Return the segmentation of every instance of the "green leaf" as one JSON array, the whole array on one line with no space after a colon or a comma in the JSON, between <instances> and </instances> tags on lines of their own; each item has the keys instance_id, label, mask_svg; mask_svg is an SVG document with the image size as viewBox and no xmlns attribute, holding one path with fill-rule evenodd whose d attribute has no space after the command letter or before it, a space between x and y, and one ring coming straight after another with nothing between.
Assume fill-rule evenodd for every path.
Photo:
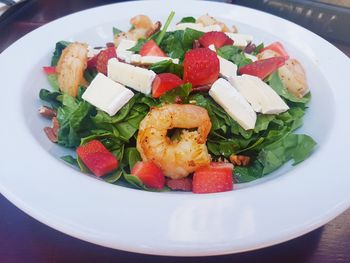
<instances>
[{"instance_id":1,"label":"green leaf","mask_svg":"<svg viewBox=\"0 0 350 263\"><path fill-rule=\"evenodd\" d=\"M243 51L239 48L235 46L226 45L221 48L217 50L217 54L222 57L230 61L231 61L239 67L252 63L252 60L246 57Z\"/></svg>"},{"instance_id":2,"label":"green leaf","mask_svg":"<svg viewBox=\"0 0 350 263\"><path fill-rule=\"evenodd\" d=\"M158 74L163 73L171 73L176 75L182 78L183 74L183 66L180 64L176 64L174 63L170 60L165 60L156 63L152 65L149 69L153 71Z\"/></svg>"},{"instance_id":3,"label":"green leaf","mask_svg":"<svg viewBox=\"0 0 350 263\"><path fill-rule=\"evenodd\" d=\"M62 160L69 164L73 166L79 167L78 164L77 159L76 159L70 155L67 155L60 157Z\"/></svg>"},{"instance_id":4,"label":"green leaf","mask_svg":"<svg viewBox=\"0 0 350 263\"><path fill-rule=\"evenodd\" d=\"M141 157L139 153L135 147L130 147L125 149L125 157L123 157L127 160L124 160L128 163L130 170L131 170L138 161L142 161Z\"/></svg>"},{"instance_id":5,"label":"green leaf","mask_svg":"<svg viewBox=\"0 0 350 263\"><path fill-rule=\"evenodd\" d=\"M58 92L60 91L58 82L57 78L57 74L48 74L47 77L47 79L49 83L53 90L53 91Z\"/></svg>"},{"instance_id":6,"label":"green leaf","mask_svg":"<svg viewBox=\"0 0 350 263\"><path fill-rule=\"evenodd\" d=\"M123 31L115 27L113 27L113 36L115 36L122 32L123 32Z\"/></svg>"},{"instance_id":7,"label":"green leaf","mask_svg":"<svg viewBox=\"0 0 350 263\"><path fill-rule=\"evenodd\" d=\"M54 50L53 56L51 60L51 66L56 66L63 50L64 49L72 42L62 41L60 41L56 43L55 52Z\"/></svg>"},{"instance_id":8,"label":"green leaf","mask_svg":"<svg viewBox=\"0 0 350 263\"><path fill-rule=\"evenodd\" d=\"M288 161L292 159L294 160L294 165L298 164L307 158L311 153L316 145L316 142L309 136L301 134L286 134L288 135L281 138L281 139L270 144L263 148L258 155L258 159L264 167L263 173L267 174L277 169L283 164Z\"/></svg>"},{"instance_id":9,"label":"green leaf","mask_svg":"<svg viewBox=\"0 0 350 263\"><path fill-rule=\"evenodd\" d=\"M129 49L128 50L128 51L132 51L136 53L139 53L141 48L146 41L147 43L147 39L141 38L137 41L136 45Z\"/></svg>"},{"instance_id":10,"label":"green leaf","mask_svg":"<svg viewBox=\"0 0 350 263\"><path fill-rule=\"evenodd\" d=\"M268 79L268 81L269 85L274 89L276 93L287 100L291 102L306 104L310 101L311 97L310 93L307 95L301 98L296 97L285 88L277 72L272 73Z\"/></svg>"},{"instance_id":11,"label":"green leaf","mask_svg":"<svg viewBox=\"0 0 350 263\"><path fill-rule=\"evenodd\" d=\"M59 100L60 95L61 97L61 93L56 91L52 92L48 90L44 89L41 89L39 92L39 98L44 101L48 102L54 108L60 107L61 103Z\"/></svg>"},{"instance_id":12,"label":"green leaf","mask_svg":"<svg viewBox=\"0 0 350 263\"><path fill-rule=\"evenodd\" d=\"M252 53L252 55L256 56L259 52L260 54L260 52L264 47L264 43L260 43L258 46L257 45L255 49Z\"/></svg>"},{"instance_id":13,"label":"green leaf","mask_svg":"<svg viewBox=\"0 0 350 263\"><path fill-rule=\"evenodd\" d=\"M109 183L114 184L120 179L123 173L123 171L119 169L118 170L112 173L106 175L102 177L101 178L105 181Z\"/></svg>"},{"instance_id":14,"label":"green leaf","mask_svg":"<svg viewBox=\"0 0 350 263\"><path fill-rule=\"evenodd\" d=\"M236 183L244 183L252 181L262 177L263 176L263 172L264 166L257 160L255 160L251 165L246 167L242 166L237 166L235 167L233 172L234 172L233 176Z\"/></svg>"},{"instance_id":15,"label":"green leaf","mask_svg":"<svg viewBox=\"0 0 350 263\"><path fill-rule=\"evenodd\" d=\"M89 83L92 83L90 82L94 79L98 72L96 70L92 70L88 69L84 71L84 76L85 80Z\"/></svg>"},{"instance_id":16,"label":"green leaf","mask_svg":"<svg viewBox=\"0 0 350 263\"><path fill-rule=\"evenodd\" d=\"M162 41L167 30L175 14L174 10L173 12L172 10L168 17L165 23L163 28L157 37L155 41L157 43L158 47Z\"/></svg>"},{"instance_id":17,"label":"green leaf","mask_svg":"<svg viewBox=\"0 0 350 263\"><path fill-rule=\"evenodd\" d=\"M179 23L195 23L196 21L197 20L193 17L189 16L188 17L184 17L181 19Z\"/></svg>"},{"instance_id":18,"label":"green leaf","mask_svg":"<svg viewBox=\"0 0 350 263\"><path fill-rule=\"evenodd\" d=\"M188 97L192 89L192 85L190 83L186 83L165 93L160 97L160 101L163 103L175 103L177 99L181 99L182 103L187 103L188 101Z\"/></svg>"},{"instance_id":19,"label":"green leaf","mask_svg":"<svg viewBox=\"0 0 350 263\"><path fill-rule=\"evenodd\" d=\"M140 189L146 189L146 188L142 182L139 178L139 177L136 176L131 174L127 174L126 172L123 172L123 177L125 180L127 182L132 186L135 188Z\"/></svg>"}]
</instances>

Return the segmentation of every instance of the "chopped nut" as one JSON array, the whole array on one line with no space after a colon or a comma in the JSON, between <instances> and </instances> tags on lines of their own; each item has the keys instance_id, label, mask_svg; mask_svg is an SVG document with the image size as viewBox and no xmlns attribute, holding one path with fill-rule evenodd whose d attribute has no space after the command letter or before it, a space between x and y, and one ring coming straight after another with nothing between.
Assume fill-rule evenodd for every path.
<instances>
[{"instance_id":1,"label":"chopped nut","mask_svg":"<svg viewBox=\"0 0 350 263\"><path fill-rule=\"evenodd\" d=\"M153 26L149 29L147 30L146 35L147 38L151 36L159 31L160 31L160 29L162 25L160 21L157 21L157 22L153 24Z\"/></svg>"},{"instance_id":2,"label":"chopped nut","mask_svg":"<svg viewBox=\"0 0 350 263\"><path fill-rule=\"evenodd\" d=\"M43 116L43 117L50 118L50 119L56 116L56 111L53 109L49 107L45 106L41 106L39 109L39 114Z\"/></svg>"},{"instance_id":3,"label":"chopped nut","mask_svg":"<svg viewBox=\"0 0 350 263\"><path fill-rule=\"evenodd\" d=\"M49 127L45 127L44 130L45 133L50 141L56 143L58 141L57 136L58 135L54 132L53 128Z\"/></svg>"},{"instance_id":4,"label":"chopped nut","mask_svg":"<svg viewBox=\"0 0 350 263\"><path fill-rule=\"evenodd\" d=\"M230 159L231 163L232 163L237 166L245 166L249 165L250 161L250 157L249 156L239 155L234 155L234 154L230 156Z\"/></svg>"}]
</instances>

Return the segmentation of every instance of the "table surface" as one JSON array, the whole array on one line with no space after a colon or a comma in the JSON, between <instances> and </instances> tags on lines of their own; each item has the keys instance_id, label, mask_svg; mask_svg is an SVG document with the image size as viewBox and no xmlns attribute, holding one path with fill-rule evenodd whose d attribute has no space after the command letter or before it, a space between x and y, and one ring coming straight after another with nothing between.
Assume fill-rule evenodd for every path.
<instances>
[{"instance_id":1,"label":"table surface","mask_svg":"<svg viewBox=\"0 0 350 263\"><path fill-rule=\"evenodd\" d=\"M350 262L350 209L331 222L320 228L296 239L271 247L250 252L223 256L186 258L166 257L144 255L115 250L102 247L76 239L61 233L37 221L18 209L0 195L0 262L7 263L25 262L30 263L52 262L56 263L61 262L69 263L74 262L136 262L140 261L147 262L255 262L261 263L266 262L272 263L277 262L318 262ZM67 0L55 1L36 0L25 3L0 22L0 52L20 37L38 27L64 15L95 6L116 2L108 0L79 0L71 1ZM332 42L345 53L350 57L350 46Z\"/></svg>"}]
</instances>

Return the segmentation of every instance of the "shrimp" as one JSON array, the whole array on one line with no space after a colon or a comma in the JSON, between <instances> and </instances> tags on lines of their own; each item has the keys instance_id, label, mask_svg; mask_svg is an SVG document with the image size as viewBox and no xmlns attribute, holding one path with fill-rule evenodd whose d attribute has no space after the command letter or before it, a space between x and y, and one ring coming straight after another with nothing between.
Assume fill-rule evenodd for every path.
<instances>
[{"instance_id":1,"label":"shrimp","mask_svg":"<svg viewBox=\"0 0 350 263\"><path fill-rule=\"evenodd\" d=\"M87 59L88 49L88 45L76 42L68 45L63 51L59 60L56 68L58 84L61 91L70 95L76 97L78 90L80 84L84 83L84 79L83 74L87 66Z\"/></svg>"},{"instance_id":2,"label":"shrimp","mask_svg":"<svg viewBox=\"0 0 350 263\"><path fill-rule=\"evenodd\" d=\"M140 153L143 161L152 161L162 169L165 175L173 179L183 178L195 171L198 167L210 164L210 157L205 143L211 128L211 122L206 109L195 105L187 104L169 104L158 108L152 108L140 124L137 140L137 149ZM190 129L197 128L196 131L183 130L181 134L181 138L177 140L171 140L167 135L167 131L174 128L181 128Z\"/></svg>"},{"instance_id":3,"label":"shrimp","mask_svg":"<svg viewBox=\"0 0 350 263\"><path fill-rule=\"evenodd\" d=\"M205 14L198 18L197 17L196 23L200 23L204 26L219 25L221 27L221 31L224 32L231 32L231 30L226 26L226 24L220 21L217 21L214 17L210 16L207 14ZM234 29L232 31L235 32Z\"/></svg>"},{"instance_id":4,"label":"shrimp","mask_svg":"<svg viewBox=\"0 0 350 263\"><path fill-rule=\"evenodd\" d=\"M309 92L309 88L308 86L305 72L301 64L298 60L294 59L290 59L286 61L285 65L278 70L279 77L280 77L282 82L287 89L287 90L293 94L297 97L301 98Z\"/></svg>"},{"instance_id":5,"label":"shrimp","mask_svg":"<svg viewBox=\"0 0 350 263\"><path fill-rule=\"evenodd\" d=\"M301 98L306 95L309 91L305 72L301 64L298 60L294 59L288 59L283 66L278 69L278 74L285 88L291 93L297 97ZM267 49L257 55L258 60L281 56L277 52Z\"/></svg>"},{"instance_id":6,"label":"shrimp","mask_svg":"<svg viewBox=\"0 0 350 263\"><path fill-rule=\"evenodd\" d=\"M152 34L160 30L161 24L158 20L154 25L151 20L148 16L144 15L138 15L132 18L131 17L130 23L132 27L129 31L125 32L121 32L114 37L114 43L116 47L118 46L122 39L126 39L136 41L141 38L146 38L150 36Z\"/></svg>"}]
</instances>

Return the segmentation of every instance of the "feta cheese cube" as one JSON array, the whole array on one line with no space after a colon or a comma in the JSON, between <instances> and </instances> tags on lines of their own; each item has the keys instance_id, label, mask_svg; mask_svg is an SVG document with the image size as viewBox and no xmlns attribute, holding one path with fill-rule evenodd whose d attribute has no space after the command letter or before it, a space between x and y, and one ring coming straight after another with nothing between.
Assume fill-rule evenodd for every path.
<instances>
[{"instance_id":1,"label":"feta cheese cube","mask_svg":"<svg viewBox=\"0 0 350 263\"><path fill-rule=\"evenodd\" d=\"M143 68L131 65L126 63L120 62L115 58L113 58L108 61L108 77L115 81L145 94L150 94L152 86L152 83L157 74L153 72L154 71Z\"/></svg>"},{"instance_id":2,"label":"feta cheese cube","mask_svg":"<svg viewBox=\"0 0 350 263\"><path fill-rule=\"evenodd\" d=\"M257 116L250 104L246 101L242 95L234 88L232 86L228 81L222 78L217 79L214 83L209 91L209 95L227 112L230 116L242 126L245 130L254 129Z\"/></svg>"},{"instance_id":3,"label":"feta cheese cube","mask_svg":"<svg viewBox=\"0 0 350 263\"><path fill-rule=\"evenodd\" d=\"M117 57L123 60L125 60L135 52L131 51L127 50L135 46L137 42L132 40L122 39L119 44L116 50Z\"/></svg>"},{"instance_id":4,"label":"feta cheese cube","mask_svg":"<svg viewBox=\"0 0 350 263\"><path fill-rule=\"evenodd\" d=\"M289 108L287 104L281 98L271 87L259 78L254 76L243 74L245 75L230 78L229 80L233 87L237 89L240 94L248 101L256 112L260 112L264 114L278 114L282 112L287 111Z\"/></svg>"},{"instance_id":5,"label":"feta cheese cube","mask_svg":"<svg viewBox=\"0 0 350 263\"><path fill-rule=\"evenodd\" d=\"M133 97L134 93L120 84L115 82L104 75L105 74L98 73L91 83L87 88L83 94L82 98L98 108L106 112L111 116L115 115L129 100Z\"/></svg>"}]
</instances>

